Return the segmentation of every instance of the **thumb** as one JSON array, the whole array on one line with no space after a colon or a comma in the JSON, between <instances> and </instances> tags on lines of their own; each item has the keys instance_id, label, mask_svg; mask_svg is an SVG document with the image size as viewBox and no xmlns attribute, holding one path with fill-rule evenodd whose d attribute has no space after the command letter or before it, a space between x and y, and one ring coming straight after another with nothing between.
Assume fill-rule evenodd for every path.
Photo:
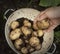
<instances>
[{"instance_id":1,"label":"thumb","mask_svg":"<svg viewBox=\"0 0 60 54\"><path fill-rule=\"evenodd\" d=\"M40 16L38 20L39 21L43 20L44 19L49 17L45 14L44 14L40 15Z\"/></svg>"},{"instance_id":2,"label":"thumb","mask_svg":"<svg viewBox=\"0 0 60 54\"><path fill-rule=\"evenodd\" d=\"M34 23L37 23L35 22L40 21L48 17L45 13L45 11L42 11L44 12L39 13L35 19L34 18Z\"/></svg>"}]
</instances>

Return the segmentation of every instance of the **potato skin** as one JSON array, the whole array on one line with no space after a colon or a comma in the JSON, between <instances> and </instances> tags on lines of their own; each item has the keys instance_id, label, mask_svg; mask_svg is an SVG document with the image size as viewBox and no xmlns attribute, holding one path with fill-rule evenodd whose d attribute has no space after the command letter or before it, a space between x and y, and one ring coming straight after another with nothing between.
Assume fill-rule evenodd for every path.
<instances>
[{"instance_id":1,"label":"potato skin","mask_svg":"<svg viewBox=\"0 0 60 54\"><path fill-rule=\"evenodd\" d=\"M36 30L38 31L33 31L32 36L41 37L44 35L44 34L43 30Z\"/></svg>"},{"instance_id":2,"label":"potato skin","mask_svg":"<svg viewBox=\"0 0 60 54\"><path fill-rule=\"evenodd\" d=\"M31 23L27 20L24 20L24 26L31 27Z\"/></svg>"},{"instance_id":3,"label":"potato skin","mask_svg":"<svg viewBox=\"0 0 60 54\"><path fill-rule=\"evenodd\" d=\"M18 28L16 29L12 31L11 30L10 36L9 36L11 40L14 40L20 37L21 33L21 30Z\"/></svg>"},{"instance_id":4,"label":"potato skin","mask_svg":"<svg viewBox=\"0 0 60 54\"><path fill-rule=\"evenodd\" d=\"M36 37L31 37L29 41L31 46L35 47L35 46L39 45L40 42L38 38Z\"/></svg>"},{"instance_id":5,"label":"potato skin","mask_svg":"<svg viewBox=\"0 0 60 54\"><path fill-rule=\"evenodd\" d=\"M38 30L39 29L37 25L37 23L35 24L33 24L33 28L34 30Z\"/></svg>"},{"instance_id":6,"label":"potato skin","mask_svg":"<svg viewBox=\"0 0 60 54\"><path fill-rule=\"evenodd\" d=\"M43 30L38 30L37 33L38 37L42 37L44 34Z\"/></svg>"},{"instance_id":7,"label":"potato skin","mask_svg":"<svg viewBox=\"0 0 60 54\"><path fill-rule=\"evenodd\" d=\"M18 39L16 40L15 40L14 44L17 50L18 48L18 50L22 48L21 47L20 45L24 44L23 43L22 39Z\"/></svg>"},{"instance_id":8,"label":"potato skin","mask_svg":"<svg viewBox=\"0 0 60 54\"><path fill-rule=\"evenodd\" d=\"M49 20L41 20L43 21L38 21L37 24L38 28L41 29L47 29L49 26L50 25Z\"/></svg>"},{"instance_id":9,"label":"potato skin","mask_svg":"<svg viewBox=\"0 0 60 54\"><path fill-rule=\"evenodd\" d=\"M25 47L24 46L21 50L21 51L23 54L27 54L28 52L27 48Z\"/></svg>"},{"instance_id":10,"label":"potato skin","mask_svg":"<svg viewBox=\"0 0 60 54\"><path fill-rule=\"evenodd\" d=\"M17 21L13 21L10 26L12 28L10 29L15 29L19 26L19 22Z\"/></svg>"},{"instance_id":11,"label":"potato skin","mask_svg":"<svg viewBox=\"0 0 60 54\"><path fill-rule=\"evenodd\" d=\"M31 34L32 30L24 26L21 28L21 29L24 35L27 36L30 34Z\"/></svg>"}]
</instances>

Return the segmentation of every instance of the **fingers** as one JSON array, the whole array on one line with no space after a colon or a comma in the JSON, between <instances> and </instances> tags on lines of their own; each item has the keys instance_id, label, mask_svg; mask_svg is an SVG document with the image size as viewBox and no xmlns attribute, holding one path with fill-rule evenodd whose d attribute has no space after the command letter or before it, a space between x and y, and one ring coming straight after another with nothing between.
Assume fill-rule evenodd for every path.
<instances>
[{"instance_id":1,"label":"fingers","mask_svg":"<svg viewBox=\"0 0 60 54\"><path fill-rule=\"evenodd\" d=\"M54 29L59 25L55 20L52 20L51 24L50 22L50 27L44 32L49 32Z\"/></svg>"},{"instance_id":2,"label":"fingers","mask_svg":"<svg viewBox=\"0 0 60 54\"><path fill-rule=\"evenodd\" d=\"M50 26L48 29L44 30L44 34L46 32L49 32L53 30L58 26L56 25L52 25L54 26Z\"/></svg>"},{"instance_id":3,"label":"fingers","mask_svg":"<svg viewBox=\"0 0 60 54\"><path fill-rule=\"evenodd\" d=\"M44 14L45 14L46 11L42 11L40 14L40 16Z\"/></svg>"},{"instance_id":4,"label":"fingers","mask_svg":"<svg viewBox=\"0 0 60 54\"><path fill-rule=\"evenodd\" d=\"M38 21L40 21L46 18L47 18L49 17L45 14L42 14L39 19Z\"/></svg>"},{"instance_id":5,"label":"fingers","mask_svg":"<svg viewBox=\"0 0 60 54\"><path fill-rule=\"evenodd\" d=\"M42 15L46 12L44 11L40 13L39 13L34 20L35 21L39 20L41 15Z\"/></svg>"},{"instance_id":6,"label":"fingers","mask_svg":"<svg viewBox=\"0 0 60 54\"><path fill-rule=\"evenodd\" d=\"M39 13L34 20L34 23L36 23L36 20L37 22L40 16L40 13Z\"/></svg>"},{"instance_id":7,"label":"fingers","mask_svg":"<svg viewBox=\"0 0 60 54\"><path fill-rule=\"evenodd\" d=\"M48 17L45 13L45 11L41 12L34 20L34 24L35 23L38 21L40 21L46 18L48 18Z\"/></svg>"},{"instance_id":8,"label":"fingers","mask_svg":"<svg viewBox=\"0 0 60 54\"><path fill-rule=\"evenodd\" d=\"M55 29L58 25L54 25L52 26L47 30L45 31L49 32Z\"/></svg>"},{"instance_id":9,"label":"fingers","mask_svg":"<svg viewBox=\"0 0 60 54\"><path fill-rule=\"evenodd\" d=\"M52 7L45 10L38 14L34 21L34 22L44 20L42 19L49 18L49 15L48 14L51 9L54 9L52 8ZM51 15L51 14L50 13L50 15Z\"/></svg>"},{"instance_id":10,"label":"fingers","mask_svg":"<svg viewBox=\"0 0 60 54\"><path fill-rule=\"evenodd\" d=\"M59 24L58 23L56 19L51 19L50 22L50 27L47 29L43 31L45 32L49 32L56 28Z\"/></svg>"}]
</instances>

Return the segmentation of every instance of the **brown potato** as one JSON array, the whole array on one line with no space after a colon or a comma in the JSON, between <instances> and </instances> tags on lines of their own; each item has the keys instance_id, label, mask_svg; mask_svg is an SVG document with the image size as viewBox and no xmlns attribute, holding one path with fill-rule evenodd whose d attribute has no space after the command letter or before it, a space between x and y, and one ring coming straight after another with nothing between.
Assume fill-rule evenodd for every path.
<instances>
[{"instance_id":1,"label":"brown potato","mask_svg":"<svg viewBox=\"0 0 60 54\"><path fill-rule=\"evenodd\" d=\"M38 30L37 24L33 24L33 28L34 30Z\"/></svg>"},{"instance_id":2,"label":"brown potato","mask_svg":"<svg viewBox=\"0 0 60 54\"><path fill-rule=\"evenodd\" d=\"M27 20L24 20L23 24L24 22L24 26L31 27L31 23Z\"/></svg>"},{"instance_id":3,"label":"brown potato","mask_svg":"<svg viewBox=\"0 0 60 54\"><path fill-rule=\"evenodd\" d=\"M37 33L38 36L41 37L45 34L44 33L43 30L38 30Z\"/></svg>"},{"instance_id":4,"label":"brown potato","mask_svg":"<svg viewBox=\"0 0 60 54\"><path fill-rule=\"evenodd\" d=\"M48 20L41 20L43 21L38 21L37 24L38 28L41 29L47 29L48 28L50 24Z\"/></svg>"},{"instance_id":5,"label":"brown potato","mask_svg":"<svg viewBox=\"0 0 60 54\"><path fill-rule=\"evenodd\" d=\"M16 48L17 49L21 49L20 45L24 44L23 43L22 39L17 39L17 41L16 39L14 44Z\"/></svg>"},{"instance_id":6,"label":"brown potato","mask_svg":"<svg viewBox=\"0 0 60 54\"><path fill-rule=\"evenodd\" d=\"M25 47L24 46L21 50L21 51L23 54L27 54L28 52L27 48Z\"/></svg>"},{"instance_id":7,"label":"brown potato","mask_svg":"<svg viewBox=\"0 0 60 54\"><path fill-rule=\"evenodd\" d=\"M35 47L35 46L39 45L39 41L40 42L38 38L36 37L31 37L31 39L29 41L31 46Z\"/></svg>"},{"instance_id":8,"label":"brown potato","mask_svg":"<svg viewBox=\"0 0 60 54\"><path fill-rule=\"evenodd\" d=\"M31 34L32 30L24 26L21 28L23 33L24 33L25 36L29 36L27 35Z\"/></svg>"},{"instance_id":9,"label":"brown potato","mask_svg":"<svg viewBox=\"0 0 60 54\"><path fill-rule=\"evenodd\" d=\"M15 29L19 26L19 22L17 21L13 21L10 26L12 28L10 29Z\"/></svg>"},{"instance_id":10,"label":"brown potato","mask_svg":"<svg viewBox=\"0 0 60 54\"><path fill-rule=\"evenodd\" d=\"M21 30L18 28L16 29L12 31L11 30L10 36L9 36L11 40L14 40L20 37L21 33Z\"/></svg>"}]
</instances>

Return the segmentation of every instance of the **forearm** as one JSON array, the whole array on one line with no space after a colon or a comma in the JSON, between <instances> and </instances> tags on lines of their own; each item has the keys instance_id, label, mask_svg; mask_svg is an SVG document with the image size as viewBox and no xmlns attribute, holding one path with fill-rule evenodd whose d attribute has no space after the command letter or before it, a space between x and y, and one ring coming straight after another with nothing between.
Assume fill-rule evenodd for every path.
<instances>
[{"instance_id":1,"label":"forearm","mask_svg":"<svg viewBox=\"0 0 60 54\"><path fill-rule=\"evenodd\" d=\"M60 5L59 7L55 7L49 8L47 12L45 13L51 18L60 18Z\"/></svg>"}]
</instances>

